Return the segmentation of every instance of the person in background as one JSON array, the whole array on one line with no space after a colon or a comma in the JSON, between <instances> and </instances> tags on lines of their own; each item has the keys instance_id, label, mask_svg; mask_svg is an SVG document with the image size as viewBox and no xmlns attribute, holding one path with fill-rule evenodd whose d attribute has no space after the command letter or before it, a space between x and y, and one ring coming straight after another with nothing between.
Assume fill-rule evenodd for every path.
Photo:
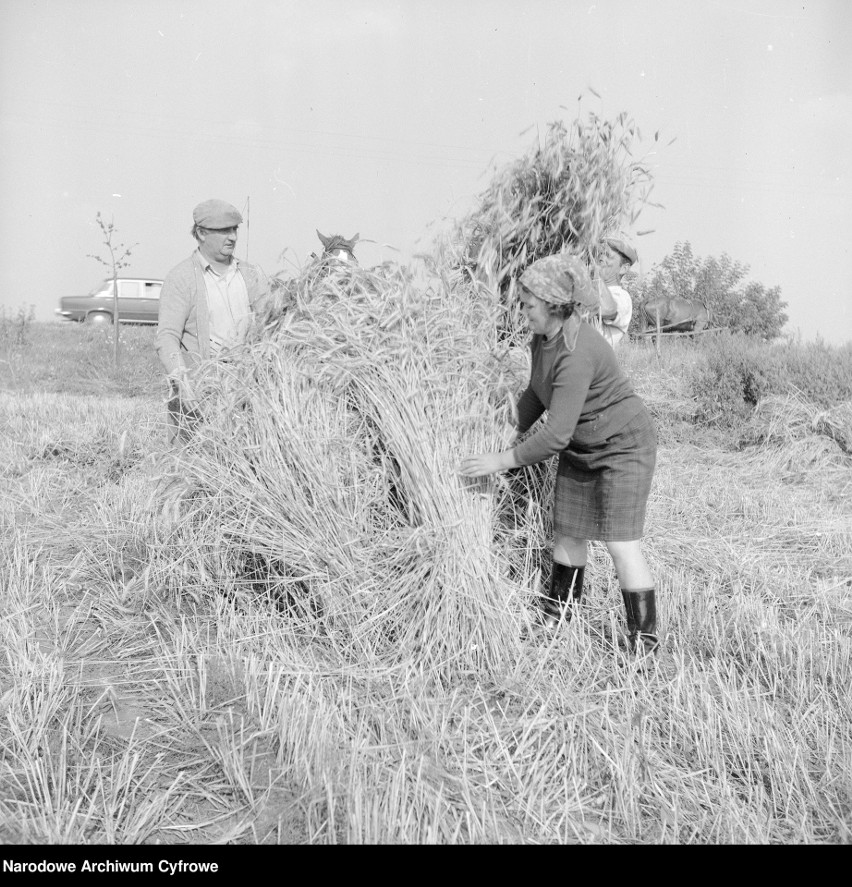
<instances>
[{"instance_id":1,"label":"person in background","mask_svg":"<svg viewBox=\"0 0 852 887\"><path fill-rule=\"evenodd\" d=\"M601 307L602 335L614 349L626 338L633 308L631 296L621 285L624 276L632 265L639 259L635 249L624 236L606 238L599 266L599 271L604 287L600 287Z\"/></svg>"},{"instance_id":2,"label":"person in background","mask_svg":"<svg viewBox=\"0 0 852 887\"><path fill-rule=\"evenodd\" d=\"M629 649L642 655L656 651L658 644L654 581L641 548L646 507L656 460L656 431L651 416L619 366L615 352L592 326L580 320L574 306L587 300L592 284L584 264L574 257L564 254L540 259L525 270L519 280L520 299L532 336L531 380L519 400L515 440L529 430L547 410L547 420L530 436L506 450L468 456L460 463L459 474L472 478L525 466L558 456L553 519L554 532L553 567L549 594L543 600L543 625L555 628L561 619L568 620L582 597L588 539L602 540L614 562L626 611Z\"/></svg>"},{"instance_id":3,"label":"person in background","mask_svg":"<svg viewBox=\"0 0 852 887\"><path fill-rule=\"evenodd\" d=\"M190 256L170 271L164 281L161 293L155 346L169 383L168 418L170 443L187 439L199 417L193 397L191 381L192 371L204 360L215 357L228 348L243 341L253 314L270 293L269 280L260 267L237 259L234 253L242 217L235 207L222 200L210 199L194 207L191 233L198 245Z\"/></svg>"}]
</instances>

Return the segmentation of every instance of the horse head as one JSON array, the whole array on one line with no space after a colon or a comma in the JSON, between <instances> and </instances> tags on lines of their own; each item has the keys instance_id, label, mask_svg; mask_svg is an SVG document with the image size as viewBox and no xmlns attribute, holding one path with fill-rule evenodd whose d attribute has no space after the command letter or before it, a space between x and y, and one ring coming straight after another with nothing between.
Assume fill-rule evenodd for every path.
<instances>
[{"instance_id":1,"label":"horse head","mask_svg":"<svg viewBox=\"0 0 852 887\"><path fill-rule=\"evenodd\" d=\"M357 232L352 238L348 239L336 234L329 236L324 236L318 229L316 232L323 245L323 251L322 258L333 258L339 261L356 265L358 264L354 254L354 249L359 237Z\"/></svg>"}]
</instances>

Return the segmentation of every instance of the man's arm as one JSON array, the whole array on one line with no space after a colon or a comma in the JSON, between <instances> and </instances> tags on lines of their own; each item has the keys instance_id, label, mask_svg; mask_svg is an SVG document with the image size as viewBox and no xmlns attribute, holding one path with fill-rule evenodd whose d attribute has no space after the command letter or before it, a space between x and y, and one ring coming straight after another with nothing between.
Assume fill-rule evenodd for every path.
<instances>
[{"instance_id":1,"label":"man's arm","mask_svg":"<svg viewBox=\"0 0 852 887\"><path fill-rule=\"evenodd\" d=\"M616 319L619 311L617 302L612 292L609 287L605 285L600 285L598 289L600 297L600 302L601 320L605 322L611 322Z\"/></svg>"},{"instance_id":2,"label":"man's arm","mask_svg":"<svg viewBox=\"0 0 852 887\"><path fill-rule=\"evenodd\" d=\"M187 319L191 310L190 287L177 275L170 273L165 279L161 292L155 346L161 363L170 378L181 376L185 367L181 355L181 343Z\"/></svg>"},{"instance_id":3,"label":"man's arm","mask_svg":"<svg viewBox=\"0 0 852 887\"><path fill-rule=\"evenodd\" d=\"M602 314L602 319L608 324L620 330L626 335L631 320L633 307L631 298L628 292L621 287L613 287L611 290L607 288L614 307L610 315Z\"/></svg>"}]
</instances>

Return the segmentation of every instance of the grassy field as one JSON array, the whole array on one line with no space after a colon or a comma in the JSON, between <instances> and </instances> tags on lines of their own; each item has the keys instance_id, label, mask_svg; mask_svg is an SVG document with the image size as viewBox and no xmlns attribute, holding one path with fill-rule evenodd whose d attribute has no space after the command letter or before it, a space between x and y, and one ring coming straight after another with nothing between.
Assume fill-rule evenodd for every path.
<instances>
[{"instance_id":1,"label":"grassy field","mask_svg":"<svg viewBox=\"0 0 852 887\"><path fill-rule=\"evenodd\" d=\"M324 629L322 618L298 618L247 582L217 588L197 558L165 444L163 393L148 329L122 329L122 369L111 370L111 337L100 330L50 324L6 332L0 343L0 456L2 462L0 600L0 839L5 843L654 843L850 843L852 836L852 470L844 403L814 405L793 396L767 395L737 424L696 424L695 381L712 343L666 341L658 357L649 345L631 344L622 362L659 423L661 446L647 524L646 552L658 582L664 650L658 664L644 671L626 661L615 642L623 619L619 591L603 548L592 545L584 612L546 643L525 638L516 621L530 610L523 588L496 614L477 601L486 621L480 640L507 654L437 665L416 653L384 656L357 632L380 617L369 610L348 634Z\"/></svg>"},{"instance_id":2,"label":"grassy field","mask_svg":"<svg viewBox=\"0 0 852 887\"><path fill-rule=\"evenodd\" d=\"M121 325L119 332L119 365L117 373L113 364L113 329L67 322L35 323L0 315L0 389L32 393L81 394L139 396L157 396L161 389L159 362L153 349L154 327L142 325Z\"/></svg>"}]
</instances>

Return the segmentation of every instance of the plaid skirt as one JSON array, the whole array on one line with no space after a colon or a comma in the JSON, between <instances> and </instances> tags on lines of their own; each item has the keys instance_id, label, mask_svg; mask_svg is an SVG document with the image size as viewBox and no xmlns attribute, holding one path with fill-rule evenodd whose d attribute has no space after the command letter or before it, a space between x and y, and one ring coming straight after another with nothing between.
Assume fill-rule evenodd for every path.
<instances>
[{"instance_id":1,"label":"plaid skirt","mask_svg":"<svg viewBox=\"0 0 852 887\"><path fill-rule=\"evenodd\" d=\"M566 535L574 538L608 541L628 541L640 539L643 533L646 507L656 461L657 436L652 418L643 404L642 410L614 435L598 446L579 447L572 443L560 454L557 471L553 517L554 530L557 535Z\"/></svg>"}]
</instances>

